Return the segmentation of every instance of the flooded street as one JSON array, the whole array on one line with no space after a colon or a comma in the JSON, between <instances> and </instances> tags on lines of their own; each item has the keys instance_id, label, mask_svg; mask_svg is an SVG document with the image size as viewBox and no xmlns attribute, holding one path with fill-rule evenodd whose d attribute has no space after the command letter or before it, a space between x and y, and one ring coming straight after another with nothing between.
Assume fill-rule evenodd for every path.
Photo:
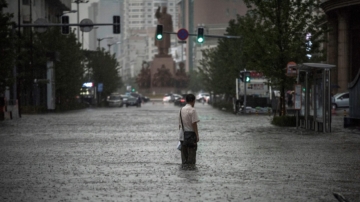
<instances>
[{"instance_id":1,"label":"flooded street","mask_svg":"<svg viewBox=\"0 0 360 202\"><path fill-rule=\"evenodd\" d=\"M134 107L124 108L93 108L65 113L37 115L25 115L19 120L0 122L0 201L225 201L337 201L331 193L339 192L352 201L360 201L360 132L341 129L339 121L331 134L317 133L294 128L281 128L270 125L271 116L263 115L248 115L236 116L213 108L209 105L195 104L200 118L199 129L200 139L197 156L197 164L195 169L182 169L180 153L176 148L178 141L178 117L179 108L170 104L148 103L139 108Z\"/></svg>"}]
</instances>

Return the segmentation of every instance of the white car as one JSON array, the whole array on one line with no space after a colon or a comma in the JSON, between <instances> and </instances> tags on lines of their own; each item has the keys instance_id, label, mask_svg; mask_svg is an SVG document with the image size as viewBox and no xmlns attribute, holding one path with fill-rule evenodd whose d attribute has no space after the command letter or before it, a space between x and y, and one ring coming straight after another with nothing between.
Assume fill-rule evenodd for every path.
<instances>
[{"instance_id":1,"label":"white car","mask_svg":"<svg viewBox=\"0 0 360 202\"><path fill-rule=\"evenodd\" d=\"M171 99L171 94L165 94L165 96L163 98L163 102L169 102Z\"/></svg>"},{"instance_id":2,"label":"white car","mask_svg":"<svg viewBox=\"0 0 360 202\"><path fill-rule=\"evenodd\" d=\"M199 101L208 101L208 100L210 97L209 93L200 93L196 96L196 100Z\"/></svg>"},{"instance_id":3,"label":"white car","mask_svg":"<svg viewBox=\"0 0 360 202\"><path fill-rule=\"evenodd\" d=\"M344 93L339 93L334 95L332 98L332 104L333 108L344 107L349 107L349 92L342 92Z\"/></svg>"},{"instance_id":4,"label":"white car","mask_svg":"<svg viewBox=\"0 0 360 202\"><path fill-rule=\"evenodd\" d=\"M121 96L116 94L113 94L109 96L108 102L108 106L111 107L122 107L123 105L123 101Z\"/></svg>"}]
</instances>

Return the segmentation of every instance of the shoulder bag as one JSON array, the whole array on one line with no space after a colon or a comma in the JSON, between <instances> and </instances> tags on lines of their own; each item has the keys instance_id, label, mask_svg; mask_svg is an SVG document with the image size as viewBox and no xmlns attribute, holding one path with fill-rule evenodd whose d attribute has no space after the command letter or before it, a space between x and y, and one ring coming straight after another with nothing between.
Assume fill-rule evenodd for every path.
<instances>
[{"instance_id":1,"label":"shoulder bag","mask_svg":"<svg viewBox=\"0 0 360 202\"><path fill-rule=\"evenodd\" d=\"M196 140L196 133L193 131L185 131L184 129L181 113L182 108L181 107L180 114L180 118L182 126L182 128L184 132L184 140L182 146L191 147L195 147L197 145Z\"/></svg>"}]
</instances>

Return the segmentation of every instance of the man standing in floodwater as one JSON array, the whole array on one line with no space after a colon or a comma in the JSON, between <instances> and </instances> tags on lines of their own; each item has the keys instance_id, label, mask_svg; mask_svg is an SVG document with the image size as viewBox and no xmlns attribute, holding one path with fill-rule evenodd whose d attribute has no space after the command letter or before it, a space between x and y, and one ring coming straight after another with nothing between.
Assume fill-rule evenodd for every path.
<instances>
[{"instance_id":1,"label":"man standing in floodwater","mask_svg":"<svg viewBox=\"0 0 360 202\"><path fill-rule=\"evenodd\" d=\"M196 111L194 107L195 103L195 96L192 94L188 94L186 97L186 103L187 103L182 109L181 107L179 118L179 128L180 130L183 126L183 131L187 131L196 133L194 135L196 136L194 141L196 141L194 147L184 145L184 133L180 133L180 137L179 137L181 144L181 154L182 164L186 164L195 165L196 161L196 158L197 144L199 141L199 136L197 123L199 122L199 119Z\"/></svg>"}]
</instances>

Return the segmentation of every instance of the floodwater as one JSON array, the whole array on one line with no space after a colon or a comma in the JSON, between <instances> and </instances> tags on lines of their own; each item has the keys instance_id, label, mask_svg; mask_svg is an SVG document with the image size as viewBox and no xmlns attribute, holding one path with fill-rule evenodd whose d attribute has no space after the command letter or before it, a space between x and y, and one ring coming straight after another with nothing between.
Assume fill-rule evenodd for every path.
<instances>
[{"instance_id":1,"label":"floodwater","mask_svg":"<svg viewBox=\"0 0 360 202\"><path fill-rule=\"evenodd\" d=\"M356 130L341 129L341 116L334 118L333 134L318 133L294 128L281 128L270 125L271 117L264 115L247 115L236 116L213 108L209 105L195 104L200 120L199 126L200 140L197 153L197 165L193 168L184 168L181 164L180 151L177 150L178 108L170 104L148 103L139 108L134 107L124 108L93 108L65 113L36 115L23 115L22 119L0 122L0 201L293 201L336 201L331 193L339 192L352 201L360 201L360 132Z\"/></svg>"}]
</instances>

